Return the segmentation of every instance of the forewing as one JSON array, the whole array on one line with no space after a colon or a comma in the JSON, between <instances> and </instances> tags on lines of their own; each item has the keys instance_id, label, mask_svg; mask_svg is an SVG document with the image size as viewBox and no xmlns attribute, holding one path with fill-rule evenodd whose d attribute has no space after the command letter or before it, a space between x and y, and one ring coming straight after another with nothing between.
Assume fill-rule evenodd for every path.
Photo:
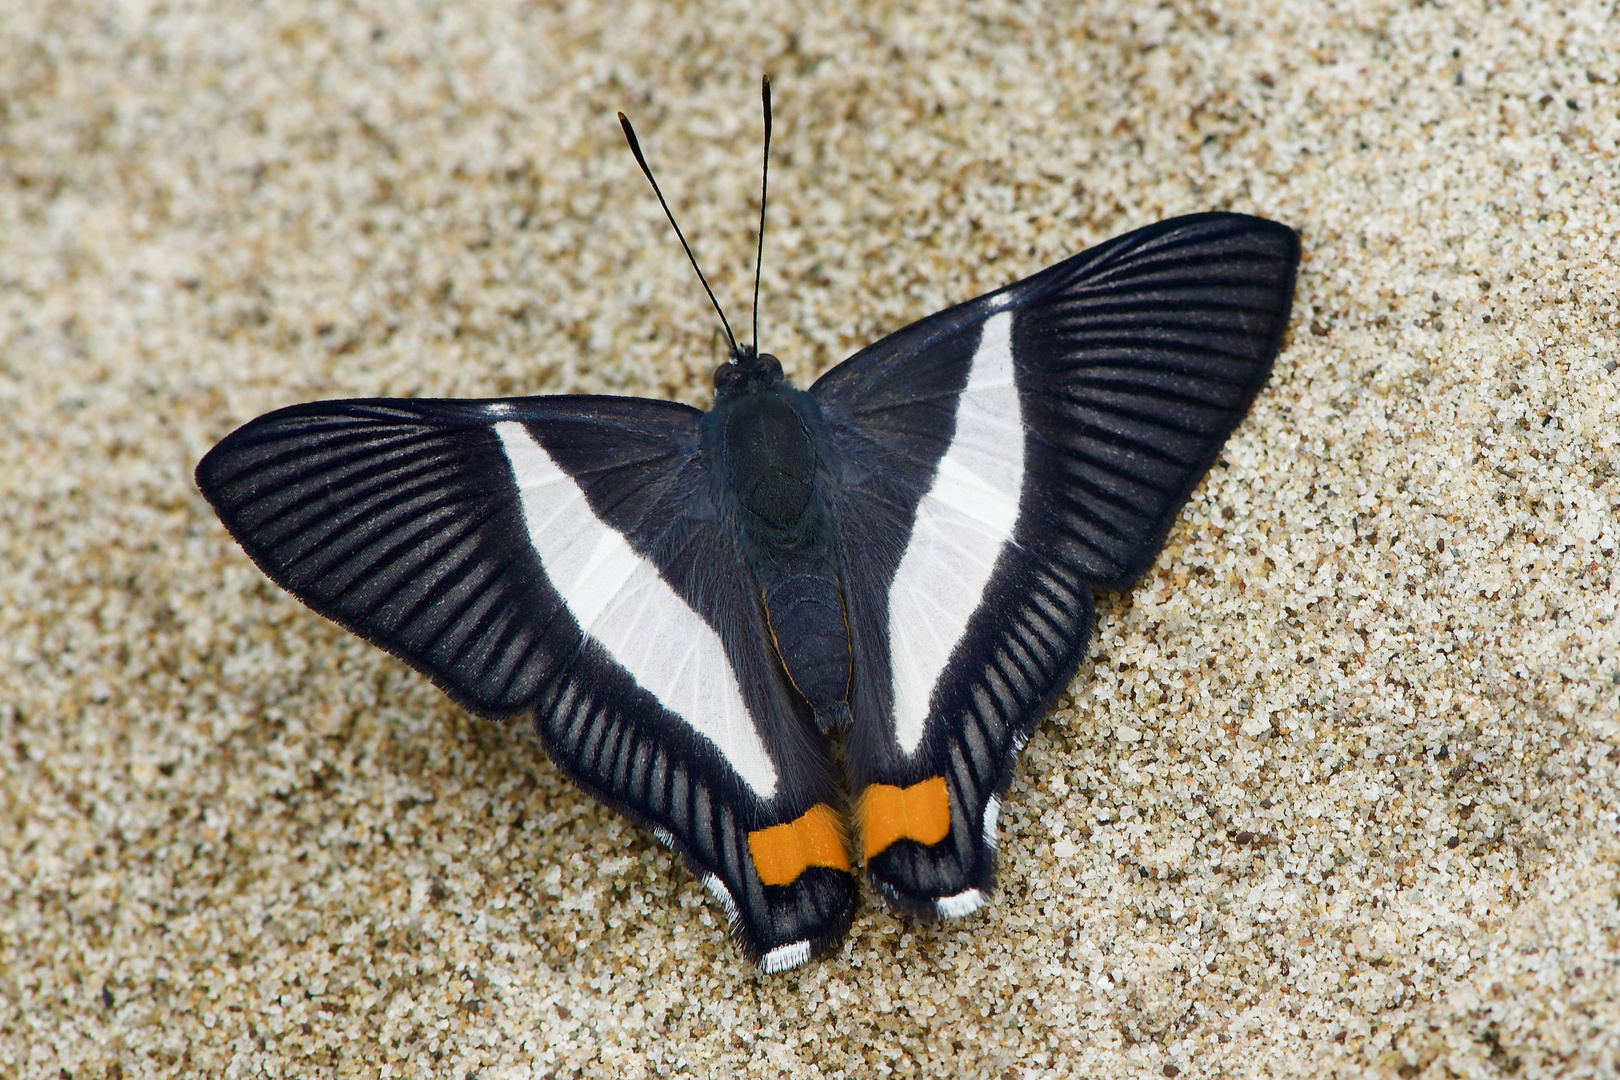
<instances>
[{"instance_id":1,"label":"forewing","mask_svg":"<svg viewBox=\"0 0 1620 1080\"><path fill-rule=\"evenodd\" d=\"M472 711L495 718L532 712L542 741L563 772L679 850L727 909L739 945L769 969L791 966L840 941L853 913L855 890L842 851L837 792L824 744L813 735L772 653L736 542L722 521L697 449L697 412L684 406L636 399L569 397L482 401L347 401L296 406L261 417L225 438L198 466L197 482L231 532L267 574L316 610L407 661Z\"/></svg>"},{"instance_id":2,"label":"forewing","mask_svg":"<svg viewBox=\"0 0 1620 1080\"><path fill-rule=\"evenodd\" d=\"M849 742L852 779L864 793L861 820L869 877L889 902L925 914L961 915L983 904L995 880L995 817L1019 750L1081 661L1092 624L1091 590L1126 587L1150 566L1178 511L1264 383L1286 328L1299 252L1297 235L1282 225L1240 215L1204 214L1169 221L1120 237L1020 282L909 326L832 370L813 389L827 423L828 452L841 479L838 512L858 690Z\"/></svg>"}]
</instances>

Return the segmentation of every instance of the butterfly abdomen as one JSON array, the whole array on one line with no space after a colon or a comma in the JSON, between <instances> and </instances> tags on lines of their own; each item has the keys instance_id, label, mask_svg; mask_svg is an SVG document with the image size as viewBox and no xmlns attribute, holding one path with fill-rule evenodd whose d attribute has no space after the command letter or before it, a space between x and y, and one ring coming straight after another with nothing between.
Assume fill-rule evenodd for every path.
<instances>
[{"instance_id":1,"label":"butterfly abdomen","mask_svg":"<svg viewBox=\"0 0 1620 1080\"><path fill-rule=\"evenodd\" d=\"M816 567L823 572L795 573L779 579L761 593L766 615L779 656L795 688L813 708L822 727L835 724L848 697L851 663L851 651L839 582L823 567Z\"/></svg>"}]
</instances>

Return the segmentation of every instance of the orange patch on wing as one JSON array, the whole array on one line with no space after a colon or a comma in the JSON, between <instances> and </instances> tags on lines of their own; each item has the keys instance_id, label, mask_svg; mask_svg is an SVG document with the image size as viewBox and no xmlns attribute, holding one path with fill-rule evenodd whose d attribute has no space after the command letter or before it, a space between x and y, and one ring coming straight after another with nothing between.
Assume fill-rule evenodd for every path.
<instances>
[{"instance_id":1,"label":"orange patch on wing","mask_svg":"<svg viewBox=\"0 0 1620 1080\"><path fill-rule=\"evenodd\" d=\"M869 860L899 840L908 839L930 846L944 839L950 828L950 804L945 778L933 777L905 788L882 784L869 785L862 797L859 812L866 856Z\"/></svg>"},{"instance_id":2,"label":"orange patch on wing","mask_svg":"<svg viewBox=\"0 0 1620 1080\"><path fill-rule=\"evenodd\" d=\"M820 866L849 871L850 866L843 838L842 821L827 804L818 804L794 821L750 832L748 836L748 848L762 884L779 886L791 884L808 868Z\"/></svg>"}]
</instances>

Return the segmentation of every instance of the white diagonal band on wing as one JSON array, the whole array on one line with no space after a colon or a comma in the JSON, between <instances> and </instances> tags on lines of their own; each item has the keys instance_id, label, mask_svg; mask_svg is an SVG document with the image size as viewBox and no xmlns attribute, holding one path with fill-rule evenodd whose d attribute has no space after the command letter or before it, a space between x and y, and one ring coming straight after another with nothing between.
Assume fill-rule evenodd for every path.
<instances>
[{"instance_id":1,"label":"white diagonal band on wing","mask_svg":"<svg viewBox=\"0 0 1620 1080\"><path fill-rule=\"evenodd\" d=\"M659 575L655 566L633 550L623 536L595 516L582 491L520 422L502 421L493 425L513 470L529 538L547 577L583 631L598 642L642 688L720 750L729 764L762 799L775 794L778 775L751 721L720 637Z\"/></svg>"},{"instance_id":2,"label":"white diagonal band on wing","mask_svg":"<svg viewBox=\"0 0 1620 1080\"><path fill-rule=\"evenodd\" d=\"M1024 436L1011 350L1012 311L1001 311L986 320L955 415L955 431L930 488L919 505L912 532L889 592L889 635L896 738L904 753L915 753L922 740L933 689L981 601L1002 547L1013 539L1024 475Z\"/></svg>"}]
</instances>

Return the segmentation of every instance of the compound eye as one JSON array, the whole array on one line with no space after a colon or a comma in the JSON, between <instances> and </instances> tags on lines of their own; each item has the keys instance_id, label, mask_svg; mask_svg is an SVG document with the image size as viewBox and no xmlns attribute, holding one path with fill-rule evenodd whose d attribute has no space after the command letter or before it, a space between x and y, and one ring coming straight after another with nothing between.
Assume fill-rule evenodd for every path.
<instances>
[{"instance_id":1,"label":"compound eye","mask_svg":"<svg viewBox=\"0 0 1620 1080\"><path fill-rule=\"evenodd\" d=\"M782 371L782 365L779 359L773 355L768 354L760 354L759 358L761 362L767 370L775 374L780 374Z\"/></svg>"},{"instance_id":2,"label":"compound eye","mask_svg":"<svg viewBox=\"0 0 1620 1080\"><path fill-rule=\"evenodd\" d=\"M712 377L714 388L719 390L729 383L734 373L734 364L727 362L717 367L714 371Z\"/></svg>"}]
</instances>

